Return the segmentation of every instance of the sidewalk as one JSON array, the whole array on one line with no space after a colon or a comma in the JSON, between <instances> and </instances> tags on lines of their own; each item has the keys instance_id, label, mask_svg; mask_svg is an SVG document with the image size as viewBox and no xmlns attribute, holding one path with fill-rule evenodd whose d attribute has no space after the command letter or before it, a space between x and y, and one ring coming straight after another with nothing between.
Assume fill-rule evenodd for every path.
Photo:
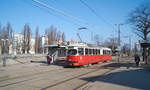
<instances>
[{"instance_id":1,"label":"sidewalk","mask_svg":"<svg viewBox=\"0 0 150 90\"><path fill-rule=\"evenodd\" d=\"M125 67L121 67L112 71L113 72L110 72L102 76L100 76L92 81L90 82L86 85L81 88L84 90L135 90L139 89L146 90L150 90L150 72L149 68L143 68L143 66L139 67L128 67L130 68ZM83 78L83 80L88 80L86 81L91 80L89 79L94 77L89 77L87 78Z\"/></svg>"},{"instance_id":2,"label":"sidewalk","mask_svg":"<svg viewBox=\"0 0 150 90\"><path fill-rule=\"evenodd\" d=\"M6 58L6 66L8 67L9 66L23 64L29 63L32 61L30 60L40 61L44 61L47 59L41 55L37 56L33 55L35 56L31 56L19 55L21 56L16 56L18 57L14 59L9 57ZM0 68L3 67L3 57L1 57L0 60Z\"/></svg>"},{"instance_id":3,"label":"sidewalk","mask_svg":"<svg viewBox=\"0 0 150 90\"><path fill-rule=\"evenodd\" d=\"M37 75L42 73L58 70L64 68L56 65L49 65L48 67L46 63L25 63L27 64L22 64L12 65L4 67L0 67L0 81L2 81L6 79L10 79L18 77L22 77L27 76L34 75L38 74Z\"/></svg>"}]
</instances>

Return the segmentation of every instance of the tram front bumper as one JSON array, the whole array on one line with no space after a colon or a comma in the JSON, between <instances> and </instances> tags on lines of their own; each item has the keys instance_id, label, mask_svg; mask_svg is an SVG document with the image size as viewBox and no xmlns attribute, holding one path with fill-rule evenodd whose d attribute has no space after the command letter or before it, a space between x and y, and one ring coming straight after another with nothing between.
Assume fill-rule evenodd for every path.
<instances>
[{"instance_id":1,"label":"tram front bumper","mask_svg":"<svg viewBox=\"0 0 150 90\"><path fill-rule=\"evenodd\" d=\"M78 66L78 61L67 61L67 63L66 64L70 66Z\"/></svg>"}]
</instances>

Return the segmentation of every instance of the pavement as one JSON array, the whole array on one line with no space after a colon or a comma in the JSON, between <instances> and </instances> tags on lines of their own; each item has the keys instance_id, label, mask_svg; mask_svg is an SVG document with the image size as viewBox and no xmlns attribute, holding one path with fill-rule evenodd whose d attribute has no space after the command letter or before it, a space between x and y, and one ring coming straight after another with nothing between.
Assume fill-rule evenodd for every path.
<instances>
[{"instance_id":1,"label":"pavement","mask_svg":"<svg viewBox=\"0 0 150 90\"><path fill-rule=\"evenodd\" d=\"M30 61L46 61L46 58L44 57L47 57L42 54L38 54L40 55L17 55L16 57L12 56L7 56L6 61L6 65L7 67L10 66L23 64L27 64L28 62L28 64L32 62ZM4 67L3 66L3 56L0 56L0 68Z\"/></svg>"},{"instance_id":2,"label":"pavement","mask_svg":"<svg viewBox=\"0 0 150 90\"><path fill-rule=\"evenodd\" d=\"M149 66L145 66L143 62L140 63L142 64L139 67L135 67L135 65L133 65L130 67L126 67L122 66L112 71L101 76L97 76L92 77L82 78L83 80L87 80L87 81L91 79L92 78L94 78L92 81L88 81L90 82L86 85L80 88L80 89L85 90L150 90L150 70ZM97 77L95 78L93 77Z\"/></svg>"},{"instance_id":3,"label":"pavement","mask_svg":"<svg viewBox=\"0 0 150 90\"><path fill-rule=\"evenodd\" d=\"M116 64L116 63L110 65L105 67L110 67L114 68L115 66L115 69L110 72L106 73L102 75L90 77L82 78L79 79L84 80L89 82L89 83L81 87L79 90L150 90L150 70L149 66L144 64L144 62L141 62L140 66L138 67L137 68L134 64L134 61L132 60L133 62L129 63L127 63L128 61L125 63ZM44 58L37 60L36 58L37 62L38 63L31 63L28 61L34 60L34 58L27 60L25 59L20 61L23 63L16 61L9 60L8 65L7 67L0 67L0 80L4 80L8 78L13 78L15 77L24 75L25 76L27 75L38 74L42 72L48 72L52 70L52 69L56 70L57 69L62 69L62 67L54 65L53 65L50 67L45 66L45 64L39 63L38 62L43 61L45 61L45 58ZM36 67L34 66L38 67L36 69L32 69L32 67ZM41 69L39 72L39 68ZM20 70L21 69L23 70Z\"/></svg>"}]
</instances>

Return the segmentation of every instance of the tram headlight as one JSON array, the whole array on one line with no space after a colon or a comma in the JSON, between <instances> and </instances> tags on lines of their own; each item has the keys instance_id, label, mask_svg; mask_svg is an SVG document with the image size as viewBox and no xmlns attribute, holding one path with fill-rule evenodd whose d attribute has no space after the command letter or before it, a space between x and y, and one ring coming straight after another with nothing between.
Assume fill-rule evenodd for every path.
<instances>
[{"instance_id":1,"label":"tram headlight","mask_svg":"<svg viewBox=\"0 0 150 90\"><path fill-rule=\"evenodd\" d=\"M71 62L71 59L68 60Z\"/></svg>"}]
</instances>

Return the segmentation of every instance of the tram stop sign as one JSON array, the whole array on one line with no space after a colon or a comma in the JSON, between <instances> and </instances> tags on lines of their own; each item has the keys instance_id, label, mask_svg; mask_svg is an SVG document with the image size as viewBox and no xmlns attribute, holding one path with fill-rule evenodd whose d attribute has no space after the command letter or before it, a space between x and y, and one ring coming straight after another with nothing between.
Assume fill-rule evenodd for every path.
<instances>
[{"instance_id":1,"label":"tram stop sign","mask_svg":"<svg viewBox=\"0 0 150 90\"><path fill-rule=\"evenodd\" d=\"M150 47L150 41L148 40L144 40L140 41L140 43L141 47Z\"/></svg>"}]
</instances>

